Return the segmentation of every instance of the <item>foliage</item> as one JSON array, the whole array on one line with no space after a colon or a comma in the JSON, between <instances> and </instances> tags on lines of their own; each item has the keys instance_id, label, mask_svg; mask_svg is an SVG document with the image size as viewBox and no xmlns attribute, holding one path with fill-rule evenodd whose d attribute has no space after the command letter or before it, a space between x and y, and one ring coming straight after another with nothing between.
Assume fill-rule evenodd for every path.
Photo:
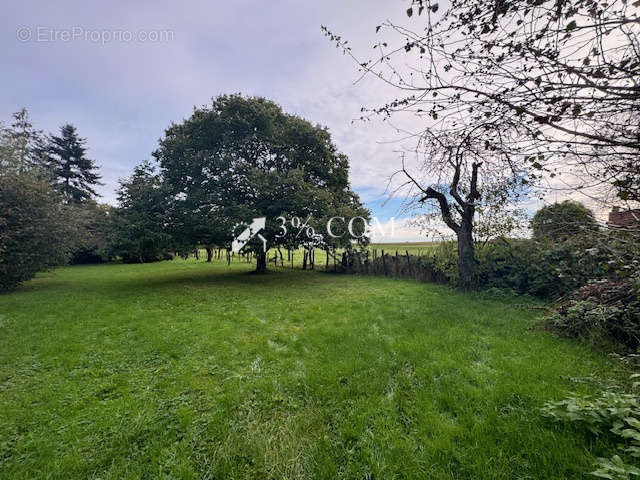
<instances>
[{"instance_id":1,"label":"foliage","mask_svg":"<svg viewBox=\"0 0 640 480\"><path fill-rule=\"evenodd\" d=\"M86 157L85 139L79 137L75 127L70 124L62 125L60 136L49 135L44 150L46 161L53 176L54 185L59 189L68 203L81 203L91 199L97 195L94 189L95 185L100 185L100 176L96 173L97 167L92 159Z\"/></svg>"},{"instance_id":2,"label":"foliage","mask_svg":"<svg viewBox=\"0 0 640 480\"><path fill-rule=\"evenodd\" d=\"M373 115L414 117L415 130L402 129L403 135L416 137L415 153L422 158L422 180L402 168L419 204L431 201L458 238L458 284L497 282L516 284L518 289L544 295L561 293L583 284L595 262L576 257L586 251L574 242L545 246L530 244L518 251L518 257L503 260L504 276L496 275L499 265L479 259L470 240L477 208L488 198L479 192L477 176L483 174L500 179L488 182L516 196L558 175L572 175L566 184L578 189L604 186L624 200L640 200L637 158L640 151L638 113L640 106L637 87L640 23L635 3L619 0L610 3L587 0L557 2L522 0L452 0L445 10L432 0L410 0L406 25L386 21L375 28L376 35L385 35L373 44L374 57L368 61L353 52L347 41L323 26L325 35L357 63L363 77L372 76L395 88L398 95L380 106L362 109L362 121ZM595 231L595 222L585 210L566 224L573 204L563 204L541 212L533 224L537 240L562 241L584 227L585 233ZM558 214L559 230L547 233L548 214ZM604 264L596 273L600 277L608 267ZM526 262L541 261L537 266Z\"/></svg>"},{"instance_id":3,"label":"foliage","mask_svg":"<svg viewBox=\"0 0 640 480\"><path fill-rule=\"evenodd\" d=\"M336 149L326 128L314 126L302 118L284 113L278 105L264 98L226 95L215 98L211 106L196 109L190 118L167 129L154 156L159 162L163 179L170 197L168 227L178 243L188 245L213 245L229 247L234 236L254 218L267 217L267 225L262 233L269 246L295 248L309 241L306 234L301 235L290 229L285 235L276 219L280 217L310 219L310 224L318 233L332 215L368 216L357 195L350 190L348 180L348 159ZM248 245L255 250L265 268L261 242ZM330 237L324 236L325 246Z\"/></svg>"},{"instance_id":4,"label":"foliage","mask_svg":"<svg viewBox=\"0 0 640 480\"><path fill-rule=\"evenodd\" d=\"M592 212L580 204L568 201L542 207L531 220L533 240L509 240L501 238L485 243L478 251L478 272L480 284L491 287L510 288L522 293L527 293L542 297L560 297L595 280L611 280L615 282L633 277L640 269L640 235L633 231L623 231L599 228Z\"/></svg>"},{"instance_id":5,"label":"foliage","mask_svg":"<svg viewBox=\"0 0 640 480\"><path fill-rule=\"evenodd\" d=\"M492 216L496 219L496 212L511 211L510 206L519 198L523 180L527 174L514 165L509 154L500 151L484 138L488 126L482 125L456 134L444 135L435 135L429 130L419 135L416 153L420 158L420 178L406 170L403 162L401 173L408 179L400 188L408 186L409 202L420 211L426 206L439 212L439 216L449 229L455 233L458 247L457 262L458 269L457 276L459 285L467 289L477 286L477 279L474 234L478 215L484 220L478 232L485 237L494 236L501 229L512 227L517 221L505 222L498 225L490 220ZM502 137L498 136L496 142L502 141Z\"/></svg>"},{"instance_id":6,"label":"foliage","mask_svg":"<svg viewBox=\"0 0 640 480\"><path fill-rule=\"evenodd\" d=\"M595 341L609 340L626 347L635 352L640 345L640 286L629 279L618 282L606 280L592 282L580 288L571 295L570 299L557 306L554 313L548 320L549 327L564 335L580 338L586 338Z\"/></svg>"},{"instance_id":7,"label":"foliage","mask_svg":"<svg viewBox=\"0 0 640 480\"><path fill-rule=\"evenodd\" d=\"M488 201L483 205L478 208L478 216L473 233L476 244L480 249L490 241L497 239L504 240L522 235L529 220L528 216L525 210L517 206L516 207L517 199L497 199Z\"/></svg>"},{"instance_id":8,"label":"foliage","mask_svg":"<svg viewBox=\"0 0 640 480\"><path fill-rule=\"evenodd\" d=\"M604 273L601 259L583 254L583 246L578 243L567 242L555 245L524 239L509 239L497 238L482 244L476 253L476 273L477 283L480 288L495 288L512 290L520 294L528 294L544 298L556 298L569 292L582 285L594 276L602 277ZM428 255L433 269L443 275L451 285L458 285L457 250L455 243L443 242Z\"/></svg>"},{"instance_id":9,"label":"foliage","mask_svg":"<svg viewBox=\"0 0 640 480\"><path fill-rule=\"evenodd\" d=\"M0 290L8 290L31 278L38 272L66 261L70 248L70 224L67 211L62 206L58 195L46 181L31 173L10 172L0 172Z\"/></svg>"},{"instance_id":10,"label":"foliage","mask_svg":"<svg viewBox=\"0 0 640 480\"><path fill-rule=\"evenodd\" d=\"M549 205L543 207L536 212L531 221L531 228L533 233L533 237L537 240L549 240L553 242L564 241L577 235L594 234L599 228L592 211L580 203L568 200L562 202Z\"/></svg>"},{"instance_id":11,"label":"foliage","mask_svg":"<svg viewBox=\"0 0 640 480\"><path fill-rule=\"evenodd\" d=\"M13 121L11 125L7 128L0 126L0 168L7 170L11 170L22 173L29 171L35 173L45 176L49 174L43 159L42 150L44 143L44 138L41 130L36 130L31 123L28 112L24 107L20 111L16 112L12 115Z\"/></svg>"},{"instance_id":12,"label":"foliage","mask_svg":"<svg viewBox=\"0 0 640 480\"><path fill-rule=\"evenodd\" d=\"M112 254L119 256L125 263L138 262L143 263L169 259L172 246L171 236L166 232L166 228L168 205L168 198L161 178L149 162L144 162L135 168L131 177L121 181L118 191L118 207L111 216L110 239L110 247Z\"/></svg>"},{"instance_id":13,"label":"foliage","mask_svg":"<svg viewBox=\"0 0 640 480\"><path fill-rule=\"evenodd\" d=\"M612 439L577 436L572 429L552 429L536 409L550 398L563 398L568 377L612 377L622 383L610 359L584 345L563 341L531 328L538 313L522 297L461 294L444 286L377 277L312 274L299 270L279 269L277 275L250 276L251 265L241 262L178 260L139 265L113 264L64 267L33 279L25 289L0 297L0 477L15 479L40 478L43 471L53 478L82 479L97 477L107 480L156 476L171 478L383 479L402 478L495 480L516 478L581 480L598 456L612 448ZM584 395L596 395L601 387L594 382L579 385Z\"/></svg>"},{"instance_id":14,"label":"foliage","mask_svg":"<svg viewBox=\"0 0 640 480\"><path fill-rule=\"evenodd\" d=\"M112 257L112 248L110 244L112 240L114 207L104 204L99 204L93 201L88 201L81 204L72 204L67 206L73 222L74 231L73 240L73 250L70 261L73 264L98 263L109 261Z\"/></svg>"},{"instance_id":15,"label":"foliage","mask_svg":"<svg viewBox=\"0 0 640 480\"><path fill-rule=\"evenodd\" d=\"M521 293L525 293L541 297L559 297L579 287L593 278L603 278L609 269L607 265L602 263L602 258L594 255L585 254L586 247L581 238L574 238L569 241L554 244L532 240L493 240L478 251L478 274L482 285L490 287L509 288Z\"/></svg>"},{"instance_id":16,"label":"foliage","mask_svg":"<svg viewBox=\"0 0 640 480\"><path fill-rule=\"evenodd\" d=\"M632 393L622 393L618 391L608 391L602 393L600 397L593 398L581 397L570 397L561 401L551 401L546 403L542 410L544 415L558 422L574 422L582 425L595 435L599 435L609 432L616 437L619 447L626 456L636 459L640 459L640 396ZM599 458L598 469L590 473L600 478L625 480L640 477L640 468L625 462L620 456L616 455L610 459ZM634 374L631 378L640 378L640 374ZM640 383L635 382L633 386L638 387Z\"/></svg>"}]
</instances>

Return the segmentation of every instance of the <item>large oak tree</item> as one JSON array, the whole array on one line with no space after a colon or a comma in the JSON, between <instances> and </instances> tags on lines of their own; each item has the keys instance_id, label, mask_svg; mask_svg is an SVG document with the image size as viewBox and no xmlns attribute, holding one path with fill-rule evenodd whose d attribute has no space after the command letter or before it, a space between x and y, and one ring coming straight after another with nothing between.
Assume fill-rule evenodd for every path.
<instances>
[{"instance_id":1,"label":"large oak tree","mask_svg":"<svg viewBox=\"0 0 640 480\"><path fill-rule=\"evenodd\" d=\"M297 116L285 113L277 104L264 98L224 95L214 99L211 105L195 109L190 118L167 129L154 156L159 161L163 178L171 197L168 225L176 238L183 244L229 246L235 234L254 218L267 217L266 229L260 234L266 238L269 248L281 246L292 248L307 244L315 244L329 248L329 244L310 239L306 229L302 232L289 229L285 236L277 217L309 219L309 226L314 226L317 233L321 230L325 221L335 212L348 210L354 215L368 215L357 196L350 188L348 178L348 158L337 150L326 128L315 125ZM248 245L256 252L258 272L266 270L266 255L261 241Z\"/></svg>"}]
</instances>

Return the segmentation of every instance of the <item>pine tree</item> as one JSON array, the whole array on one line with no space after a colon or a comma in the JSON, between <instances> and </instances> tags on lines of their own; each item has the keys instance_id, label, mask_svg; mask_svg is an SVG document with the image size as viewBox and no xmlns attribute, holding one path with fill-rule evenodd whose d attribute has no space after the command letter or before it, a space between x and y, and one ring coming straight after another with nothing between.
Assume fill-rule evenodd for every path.
<instances>
[{"instance_id":1,"label":"pine tree","mask_svg":"<svg viewBox=\"0 0 640 480\"><path fill-rule=\"evenodd\" d=\"M97 167L92 159L86 158L86 140L78 136L76 129L72 124L62 125L61 136L49 135L46 150L48 163L54 175L54 183L66 198L69 203L82 203L98 195L92 187L102 184L98 181L102 178L96 173Z\"/></svg>"}]
</instances>

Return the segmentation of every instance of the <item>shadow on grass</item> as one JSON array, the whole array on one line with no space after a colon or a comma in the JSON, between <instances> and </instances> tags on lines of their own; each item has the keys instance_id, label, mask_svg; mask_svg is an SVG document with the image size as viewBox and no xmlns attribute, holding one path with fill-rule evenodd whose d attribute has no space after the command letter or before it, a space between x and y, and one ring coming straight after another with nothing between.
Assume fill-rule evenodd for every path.
<instances>
[{"instance_id":1,"label":"shadow on grass","mask_svg":"<svg viewBox=\"0 0 640 480\"><path fill-rule=\"evenodd\" d=\"M421 285L435 293L463 298L463 294L443 285L423 284L414 280L353 275L347 275L271 266L266 274L255 274L254 265L237 263L230 266L222 262L186 262L173 260L146 264L127 264L115 263L94 265L66 266L39 274L35 279L25 284L15 291L16 295L42 293L50 295L71 293L91 297L95 295L113 294L117 296L137 296L151 292L173 295L188 294L184 289L231 290L248 294L270 290L279 297L292 290L297 295L311 291L334 295L354 284L371 283L378 285L394 286L393 290L407 283Z\"/></svg>"},{"instance_id":2,"label":"shadow on grass","mask_svg":"<svg viewBox=\"0 0 640 480\"><path fill-rule=\"evenodd\" d=\"M119 275L82 286L84 292L88 288L121 292L134 292L138 294L153 290L170 291L184 287L198 289L232 289L239 292L244 288L250 290L267 290L271 289L281 291L295 288L297 292L306 289L313 289L327 284L326 279L314 272L307 272L278 269L270 270L265 274L257 274L252 270L244 270L237 267L231 267L228 271L223 267L217 266L213 268L193 268L173 270L168 269L158 272L150 271L127 277Z\"/></svg>"}]
</instances>

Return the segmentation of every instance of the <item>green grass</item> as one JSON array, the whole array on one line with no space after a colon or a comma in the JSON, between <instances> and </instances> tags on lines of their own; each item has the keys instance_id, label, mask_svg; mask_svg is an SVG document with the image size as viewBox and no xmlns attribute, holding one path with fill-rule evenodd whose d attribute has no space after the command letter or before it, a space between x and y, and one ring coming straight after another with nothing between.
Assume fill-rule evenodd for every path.
<instances>
[{"instance_id":1,"label":"green grass","mask_svg":"<svg viewBox=\"0 0 640 480\"><path fill-rule=\"evenodd\" d=\"M503 479L583 478L598 455L611 455L612 445L566 426L549 424L537 411L546 400L563 398L570 392L599 392L599 382L621 375L607 358L573 342L554 338L534 327L536 311L517 305L522 300L460 294L444 287L376 277L360 277L285 270L258 277L247 273L251 265L177 261L148 265L112 265L62 268L39 276L15 293L0 296L0 477L8 479L45 478L206 478ZM593 378L584 382L571 381L571 377Z\"/></svg>"},{"instance_id":2,"label":"green grass","mask_svg":"<svg viewBox=\"0 0 640 480\"><path fill-rule=\"evenodd\" d=\"M384 250L384 254L394 255L396 254L404 256L408 251L410 255L420 256L434 251L441 242L406 242L404 243L373 243L368 245L367 249L373 254L374 249L380 256ZM327 263L326 252L319 248L315 248L316 270L326 270ZM301 267L303 263L304 251L303 247L293 251L293 263L294 267ZM276 249L269 249L268 256L271 265L273 265L272 259L277 255L278 261L278 265L281 265L281 261ZM282 249L283 258L285 266L291 266L291 261L287 259L287 251ZM336 252L336 262L339 266L343 249L337 249ZM334 258L330 257L328 270L334 271ZM201 260L206 258L206 254L205 250L200 250ZM237 262L241 261L238 257L234 256L232 261Z\"/></svg>"}]
</instances>

